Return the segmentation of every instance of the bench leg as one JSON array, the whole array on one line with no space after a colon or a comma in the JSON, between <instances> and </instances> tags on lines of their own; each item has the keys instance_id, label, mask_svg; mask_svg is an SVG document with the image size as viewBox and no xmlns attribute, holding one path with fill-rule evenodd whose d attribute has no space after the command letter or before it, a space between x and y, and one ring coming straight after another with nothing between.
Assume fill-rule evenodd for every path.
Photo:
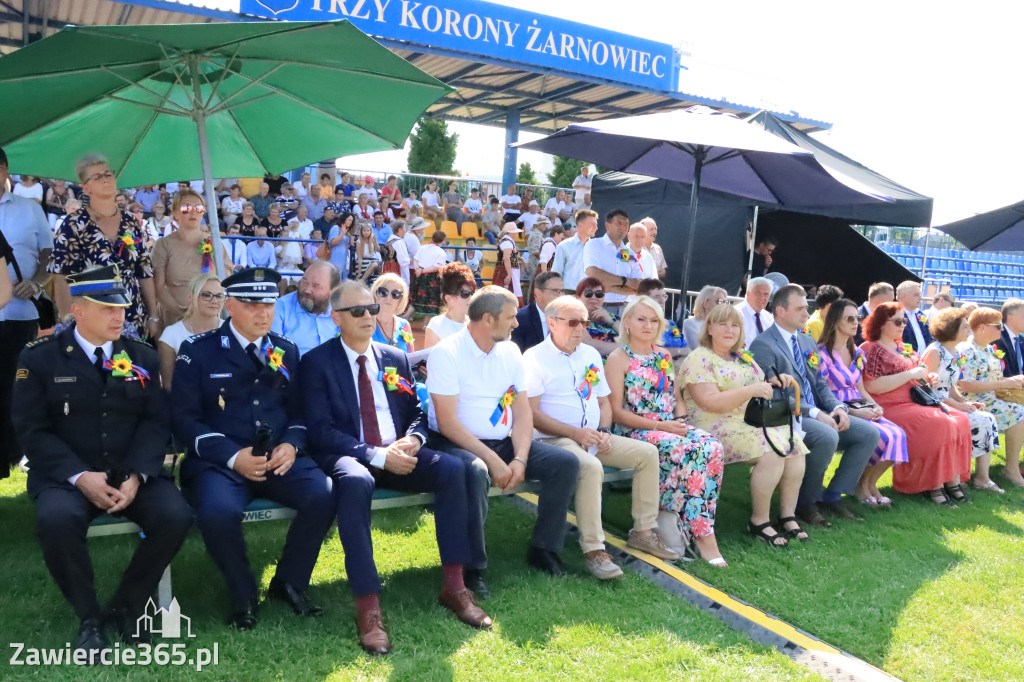
<instances>
[{"instance_id":1,"label":"bench leg","mask_svg":"<svg viewBox=\"0 0 1024 682\"><path fill-rule=\"evenodd\" d=\"M157 600L159 608L170 609L172 599L173 599L171 571L170 565L168 565L162 575L157 590Z\"/></svg>"}]
</instances>

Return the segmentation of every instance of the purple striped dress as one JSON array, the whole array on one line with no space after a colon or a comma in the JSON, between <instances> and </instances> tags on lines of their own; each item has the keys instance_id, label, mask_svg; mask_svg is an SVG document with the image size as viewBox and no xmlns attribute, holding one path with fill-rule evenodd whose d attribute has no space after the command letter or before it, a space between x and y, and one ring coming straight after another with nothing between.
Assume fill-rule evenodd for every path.
<instances>
[{"instance_id":1,"label":"purple striped dress","mask_svg":"<svg viewBox=\"0 0 1024 682\"><path fill-rule=\"evenodd\" d=\"M858 364L863 365L863 352L858 348L852 364L846 367L840 357L820 346L819 351L822 375L839 401L847 401L861 399L862 397L857 387L863 375ZM872 465L885 461L890 461L896 464L908 462L907 437L903 429L894 423L884 418L870 422L880 431L880 442L868 464Z\"/></svg>"}]
</instances>

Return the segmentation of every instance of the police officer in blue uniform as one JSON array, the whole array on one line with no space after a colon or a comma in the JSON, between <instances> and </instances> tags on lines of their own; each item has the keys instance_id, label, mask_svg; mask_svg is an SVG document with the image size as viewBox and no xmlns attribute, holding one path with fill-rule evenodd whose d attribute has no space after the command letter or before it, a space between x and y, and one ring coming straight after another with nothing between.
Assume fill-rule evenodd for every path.
<instances>
[{"instance_id":1,"label":"police officer in blue uniform","mask_svg":"<svg viewBox=\"0 0 1024 682\"><path fill-rule=\"evenodd\" d=\"M256 496L269 499L296 510L268 596L287 602L298 615L319 616L323 611L305 595L322 542L332 522L335 507L330 479L305 453L306 428L293 372L298 371L299 351L291 341L271 332L280 275L272 269L250 268L231 275L222 282L228 296L225 307L231 318L218 329L187 339L179 349L172 388L172 412L175 432L189 450L181 466L181 485L196 511L196 518L209 554L226 579L235 606L228 623L245 631L256 626L257 585L248 561L241 524L245 506ZM267 443L266 455L253 450Z\"/></svg>"},{"instance_id":2,"label":"police officer in blue uniform","mask_svg":"<svg viewBox=\"0 0 1024 682\"><path fill-rule=\"evenodd\" d=\"M129 645L148 640L148 633L137 633L135 625L163 572L180 547L192 523L192 511L162 466L171 429L166 394L159 385L159 360L155 350L144 343L120 336L129 299L115 265L95 268L67 277L75 323L60 333L28 343L20 356L13 390L12 421L29 460L28 492L37 504L37 531L49 572L81 621L76 649L85 651L91 663L108 645L106 629L110 628ZM89 522L104 513L127 518L141 526L145 534L106 609L99 608L86 540Z\"/></svg>"}]
</instances>

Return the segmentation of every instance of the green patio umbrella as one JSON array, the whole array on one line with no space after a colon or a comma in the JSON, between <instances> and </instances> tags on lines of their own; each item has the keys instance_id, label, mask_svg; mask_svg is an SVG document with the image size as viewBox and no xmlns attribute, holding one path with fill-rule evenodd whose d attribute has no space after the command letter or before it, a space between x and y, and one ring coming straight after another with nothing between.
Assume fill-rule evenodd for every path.
<instances>
[{"instance_id":1,"label":"green patio umbrella","mask_svg":"<svg viewBox=\"0 0 1024 682\"><path fill-rule=\"evenodd\" d=\"M402 147L414 123L429 105L453 90L400 58L343 20L332 22L271 22L82 27L72 26L0 59L0 142L17 172L73 180L75 159L91 151L105 154L123 187L203 177L209 207L216 206L213 177L250 177L286 171L321 159ZM218 274L224 274L215 211L210 211Z\"/></svg>"}]
</instances>

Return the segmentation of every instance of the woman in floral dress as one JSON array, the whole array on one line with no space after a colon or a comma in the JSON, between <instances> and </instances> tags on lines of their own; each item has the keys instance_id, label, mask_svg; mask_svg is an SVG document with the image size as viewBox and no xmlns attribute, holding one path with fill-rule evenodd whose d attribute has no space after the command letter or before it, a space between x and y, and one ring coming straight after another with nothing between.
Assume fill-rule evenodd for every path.
<instances>
[{"instance_id":1,"label":"woman in floral dress","mask_svg":"<svg viewBox=\"0 0 1024 682\"><path fill-rule=\"evenodd\" d=\"M683 404L674 380L674 369L669 354L656 343L662 338L665 322L661 307L648 296L639 296L626 307L622 319L621 347L610 355L606 364L606 373L612 393L610 397L613 413L613 433L652 443L658 447L660 458L660 494L659 533L671 547L680 533L678 529L679 519L700 556L714 566L725 566L714 533L714 521L724 467L722 444L710 434L685 423Z\"/></svg>"},{"instance_id":2,"label":"woman in floral dress","mask_svg":"<svg viewBox=\"0 0 1024 682\"><path fill-rule=\"evenodd\" d=\"M870 406L850 408L850 414L870 421L879 430L880 442L857 483L856 496L861 502L869 506L890 507L893 501L878 490L877 481L890 467L907 462L909 458L906 433L896 424L883 417L884 409L876 403L863 384L864 353L853 344L859 328L857 305L849 299L838 299L829 308L822 325L819 347L823 377L837 399L844 402L859 401Z\"/></svg>"},{"instance_id":3,"label":"woman in floral dress","mask_svg":"<svg viewBox=\"0 0 1024 682\"><path fill-rule=\"evenodd\" d=\"M751 397L769 398L774 394L762 371L745 348L742 320L738 311L726 302L717 305L704 315L697 346L683 361L678 380L685 398L687 414L691 423L711 433L722 442L725 463L752 462L754 466L750 481L752 504L749 532L773 547L786 547L790 542L784 535L797 540L809 539L794 516L808 450L797 434L790 443L790 429L784 426L769 427L763 431L746 423L743 415ZM773 527L770 517L771 501L776 488L780 490L780 529ZM786 375L780 375L781 382L788 386L793 380Z\"/></svg>"},{"instance_id":4,"label":"woman in floral dress","mask_svg":"<svg viewBox=\"0 0 1024 682\"><path fill-rule=\"evenodd\" d=\"M970 314L969 323L974 339L959 344L957 350L963 355L962 374L959 384L960 390L968 397L980 401L996 419L999 430L1005 432L1005 477L1015 486L1024 488L1024 481L1019 468L1021 447L1024 442L1024 406L1000 399L995 395L998 390L1020 387L1019 377L1003 378L1001 352L991 345L1000 337L1002 328L1000 311L986 308L979 308Z\"/></svg>"},{"instance_id":5,"label":"woman in floral dress","mask_svg":"<svg viewBox=\"0 0 1024 682\"><path fill-rule=\"evenodd\" d=\"M939 379L935 389L943 398L948 407L966 414L970 421L972 440L972 456L975 462L974 487L1000 493L1004 492L989 477L991 455L998 445L999 431L996 418L985 410L984 403L971 401L960 393L958 386L961 373L962 356L957 349L957 344L967 341L970 330L967 320L968 313L960 308L950 308L933 315L928 327L934 339L922 356L922 363L929 371L937 374Z\"/></svg>"}]
</instances>

